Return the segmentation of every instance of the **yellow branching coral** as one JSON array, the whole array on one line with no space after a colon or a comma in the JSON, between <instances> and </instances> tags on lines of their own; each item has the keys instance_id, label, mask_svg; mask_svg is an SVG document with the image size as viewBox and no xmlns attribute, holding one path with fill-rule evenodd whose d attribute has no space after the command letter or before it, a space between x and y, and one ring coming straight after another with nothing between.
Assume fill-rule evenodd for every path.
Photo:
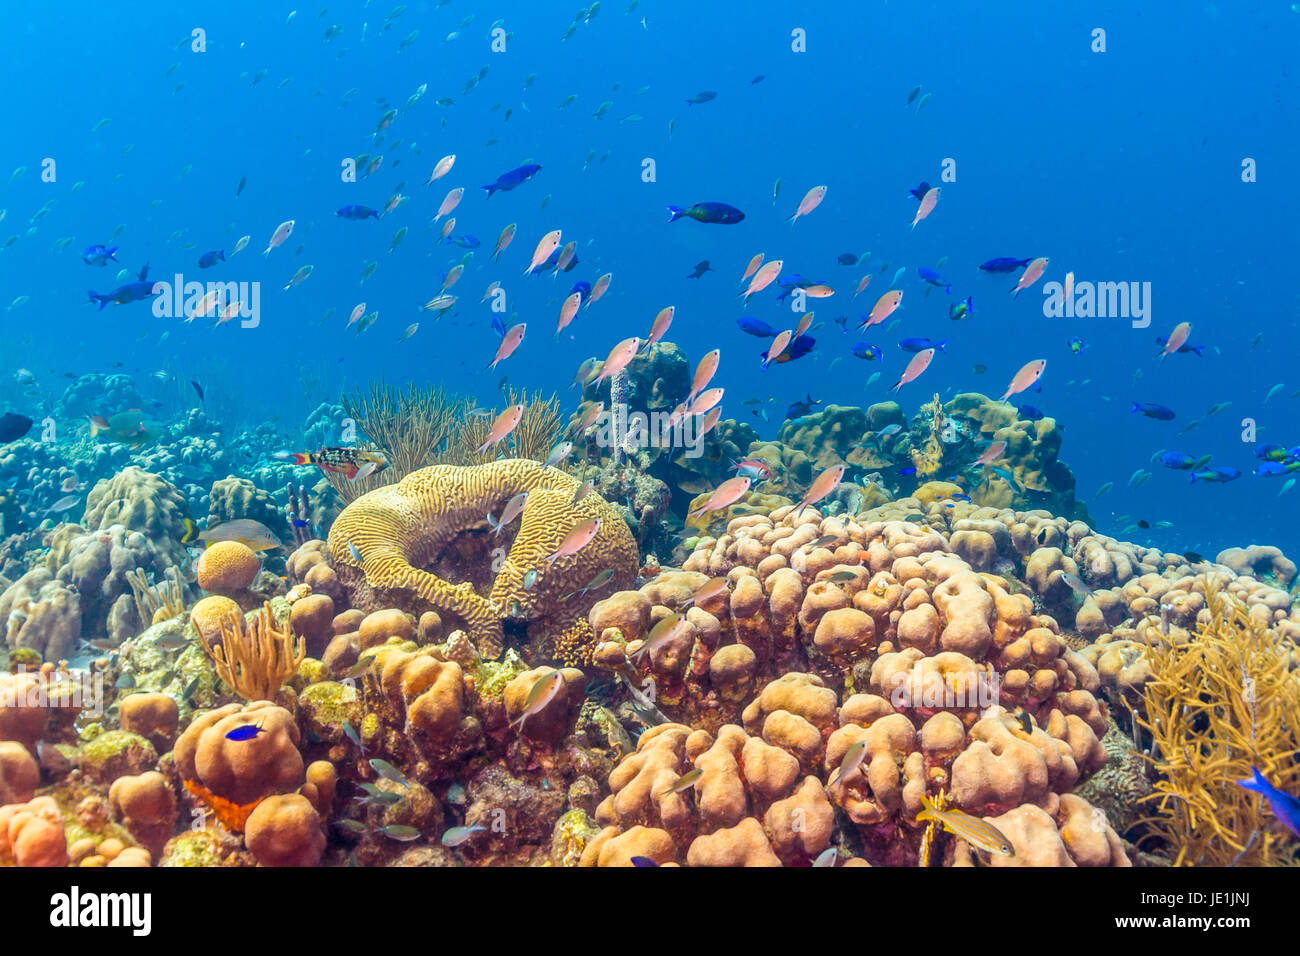
<instances>
[{"instance_id":1,"label":"yellow branching coral","mask_svg":"<svg viewBox=\"0 0 1300 956\"><path fill-rule=\"evenodd\" d=\"M283 682L295 673L306 656L305 643L293 634L288 623L282 628L277 625L268 602L246 626L239 617L221 618L218 622L222 642L214 646L204 645L220 678L247 701L274 700Z\"/></svg>"},{"instance_id":2,"label":"yellow branching coral","mask_svg":"<svg viewBox=\"0 0 1300 956\"><path fill-rule=\"evenodd\" d=\"M1194 635L1185 641L1166 640L1145 650L1153 677L1145 686L1144 712L1133 716L1153 737L1151 759L1160 775L1148 800L1155 801L1156 813L1145 821L1155 836L1176 850L1175 865L1275 865L1300 862L1296 839L1273 818L1266 801L1236 784L1251 777L1254 766L1274 785L1291 794L1300 789L1300 672L1290 666L1297 645L1261 617L1250 615L1243 603L1221 592L1213 579L1205 580L1206 604Z\"/></svg>"}]
</instances>

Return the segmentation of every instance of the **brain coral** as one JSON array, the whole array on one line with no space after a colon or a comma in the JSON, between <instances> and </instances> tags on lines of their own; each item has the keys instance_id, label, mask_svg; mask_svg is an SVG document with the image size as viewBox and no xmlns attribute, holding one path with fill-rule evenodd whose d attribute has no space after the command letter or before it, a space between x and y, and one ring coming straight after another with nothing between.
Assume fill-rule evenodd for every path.
<instances>
[{"instance_id":1,"label":"brain coral","mask_svg":"<svg viewBox=\"0 0 1300 956\"><path fill-rule=\"evenodd\" d=\"M395 484L365 494L346 507L330 530L329 549L335 569L354 606L367 610L396 606L417 614L430 609L463 623L483 656L497 658L503 647L504 619L525 630L537 655L548 657L558 648L577 648L591 640L584 613L589 602L563 598L580 589L607 568L615 571L610 587L627 586L635 576L639 557L634 539L616 510L598 496L590 493L574 504L579 482L569 474L528 459L508 459L474 466L437 465L414 472ZM598 534L585 548L551 563L547 560L579 523L596 517L601 520ZM497 536L489 529L487 515L499 516L509 500L522 491L529 494L520 517ZM533 587L524 588L524 576L533 569L539 573Z\"/></svg>"}]
</instances>

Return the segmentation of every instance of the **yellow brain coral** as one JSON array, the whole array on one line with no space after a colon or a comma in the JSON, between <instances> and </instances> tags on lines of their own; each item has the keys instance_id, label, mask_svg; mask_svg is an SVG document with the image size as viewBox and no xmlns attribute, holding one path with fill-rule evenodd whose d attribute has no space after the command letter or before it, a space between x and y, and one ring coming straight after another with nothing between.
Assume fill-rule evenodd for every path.
<instances>
[{"instance_id":1,"label":"yellow brain coral","mask_svg":"<svg viewBox=\"0 0 1300 956\"><path fill-rule=\"evenodd\" d=\"M501 654L505 618L526 628L530 644L542 655L588 643L591 635L584 614L591 601L565 599L607 569L615 572L608 588L626 587L635 577L639 556L634 538L616 510L593 492L574 502L580 483L570 475L528 459L507 459L475 466L436 465L414 472L396 484L372 491L352 502L332 525L328 543L333 565L354 606L366 610L397 606L417 614L430 609L458 620L471 634L482 656L494 658ZM595 538L575 554L548 560L577 526L595 517L601 522ZM528 494L521 516L496 535L487 523L487 516L500 517L507 503L522 491ZM523 578L536 570L536 581L526 589Z\"/></svg>"},{"instance_id":2,"label":"yellow brain coral","mask_svg":"<svg viewBox=\"0 0 1300 956\"><path fill-rule=\"evenodd\" d=\"M257 554L245 544L237 541L221 541L212 545L203 552L196 566L197 581L201 590L221 594L236 593L247 589L253 582L260 570L261 564Z\"/></svg>"}]
</instances>

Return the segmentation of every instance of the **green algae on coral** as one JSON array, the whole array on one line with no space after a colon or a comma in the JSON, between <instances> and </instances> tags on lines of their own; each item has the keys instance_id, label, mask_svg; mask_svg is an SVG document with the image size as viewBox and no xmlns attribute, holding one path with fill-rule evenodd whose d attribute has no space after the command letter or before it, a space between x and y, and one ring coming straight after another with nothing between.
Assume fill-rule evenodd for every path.
<instances>
[{"instance_id":1,"label":"green algae on coral","mask_svg":"<svg viewBox=\"0 0 1300 956\"><path fill-rule=\"evenodd\" d=\"M139 735L125 730L111 730L100 733L81 747L81 770L90 779L105 785L122 776L138 774L156 765L159 755L151 742Z\"/></svg>"}]
</instances>

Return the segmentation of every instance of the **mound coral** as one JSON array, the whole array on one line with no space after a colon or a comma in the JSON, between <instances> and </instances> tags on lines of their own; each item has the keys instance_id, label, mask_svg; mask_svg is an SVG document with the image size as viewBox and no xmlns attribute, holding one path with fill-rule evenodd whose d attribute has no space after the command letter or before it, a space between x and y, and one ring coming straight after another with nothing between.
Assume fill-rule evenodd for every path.
<instances>
[{"instance_id":1,"label":"mound coral","mask_svg":"<svg viewBox=\"0 0 1300 956\"><path fill-rule=\"evenodd\" d=\"M295 791L304 781L304 762L299 751L300 733L293 716L286 710L263 699L247 705L231 704L199 715L178 739L174 749L175 765L187 790L205 805L231 830L242 832L249 813L264 797ZM259 731L248 739L232 740L226 735L245 725L255 725Z\"/></svg>"},{"instance_id":2,"label":"mound coral","mask_svg":"<svg viewBox=\"0 0 1300 956\"><path fill-rule=\"evenodd\" d=\"M438 465L413 473L395 485L369 492L348 506L330 529L329 546L333 567L355 606L366 611L396 606L416 615L430 609L468 629L482 656L495 659L502 651L505 619L526 632L532 652L543 658L589 642L584 602L572 596L603 571L614 570L613 588L632 582L639 558L634 539L615 509L593 493L573 502L580 485L572 476L527 459L510 459L469 467ZM595 538L577 553L550 561L550 557L578 524L594 518L601 522ZM485 520L490 515L499 515L513 496L529 493L518 523L493 536ZM531 587L525 586L525 574L537 577ZM487 597L475 589L491 587Z\"/></svg>"}]
</instances>

